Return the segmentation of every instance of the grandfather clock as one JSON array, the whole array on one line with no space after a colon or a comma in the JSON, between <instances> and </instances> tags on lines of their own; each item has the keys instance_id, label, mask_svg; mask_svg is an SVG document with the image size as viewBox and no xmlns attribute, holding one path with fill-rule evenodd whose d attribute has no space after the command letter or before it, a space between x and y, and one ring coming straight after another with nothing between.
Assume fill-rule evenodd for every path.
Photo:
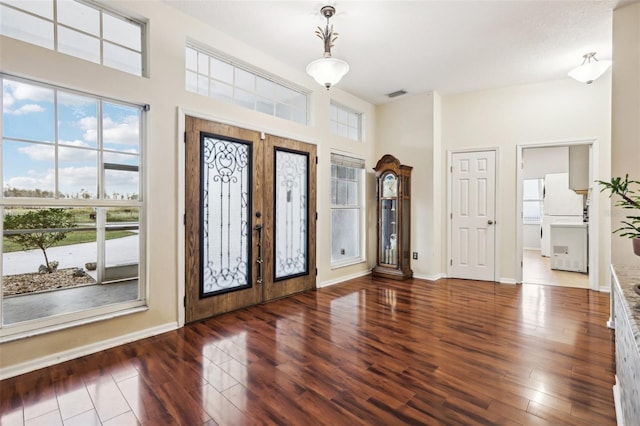
<instances>
[{"instance_id":1,"label":"grandfather clock","mask_svg":"<svg viewBox=\"0 0 640 426\"><path fill-rule=\"evenodd\" d=\"M411 278L413 274L410 265L410 235L411 187L411 173L412 167L403 165L392 155L387 154L380 159L374 169L376 173L377 189L377 262L371 275L400 280Z\"/></svg>"}]
</instances>

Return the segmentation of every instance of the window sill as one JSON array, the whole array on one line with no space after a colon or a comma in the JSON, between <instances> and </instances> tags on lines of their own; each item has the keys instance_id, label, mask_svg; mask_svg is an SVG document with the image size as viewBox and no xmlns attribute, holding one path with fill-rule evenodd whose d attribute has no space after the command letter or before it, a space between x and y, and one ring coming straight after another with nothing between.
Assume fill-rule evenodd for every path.
<instances>
[{"instance_id":1,"label":"window sill","mask_svg":"<svg viewBox=\"0 0 640 426\"><path fill-rule=\"evenodd\" d=\"M5 326L0 332L0 344L20 340L70 328L94 323L136 313L146 311L150 308L145 303L145 305L123 309L118 311L101 314L93 316L45 326L28 330L18 331L20 330L10 330L12 326Z\"/></svg>"},{"instance_id":2,"label":"window sill","mask_svg":"<svg viewBox=\"0 0 640 426\"><path fill-rule=\"evenodd\" d=\"M331 270L339 269L341 268L367 262L366 261L366 259L362 258L356 258L352 259L344 260L336 262L335 262L331 264Z\"/></svg>"}]
</instances>

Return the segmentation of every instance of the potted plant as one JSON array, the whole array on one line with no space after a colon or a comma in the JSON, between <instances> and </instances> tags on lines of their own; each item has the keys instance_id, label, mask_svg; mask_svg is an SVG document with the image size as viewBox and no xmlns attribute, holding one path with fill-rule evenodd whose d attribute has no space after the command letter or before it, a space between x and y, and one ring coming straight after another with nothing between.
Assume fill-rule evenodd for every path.
<instances>
[{"instance_id":1,"label":"potted plant","mask_svg":"<svg viewBox=\"0 0 640 426\"><path fill-rule=\"evenodd\" d=\"M633 248L636 255L640 256L640 195L636 192L640 191L640 181L629 180L627 173L624 178L618 177L613 177L610 182L600 181L597 182L604 187L600 191L610 190L609 197L611 198L614 194L620 197L615 205L626 209L630 209L634 210L633 214L627 215L623 221L621 227L613 231L623 237L631 238L633 243ZM632 186L638 186L633 190Z\"/></svg>"}]
</instances>

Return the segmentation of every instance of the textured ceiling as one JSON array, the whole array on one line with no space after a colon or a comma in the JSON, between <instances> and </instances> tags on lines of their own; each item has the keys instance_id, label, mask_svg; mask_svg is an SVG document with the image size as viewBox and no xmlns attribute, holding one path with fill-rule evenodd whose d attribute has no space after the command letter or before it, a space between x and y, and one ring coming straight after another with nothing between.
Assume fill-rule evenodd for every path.
<instances>
[{"instance_id":1,"label":"textured ceiling","mask_svg":"<svg viewBox=\"0 0 640 426\"><path fill-rule=\"evenodd\" d=\"M347 1L329 2L307 1L249 1L163 0L171 5L297 69L304 70L307 63L322 56L322 43L314 34L315 27L325 23L318 10L326 3L335 5L337 13L330 21L340 35L332 51L333 56L346 60L352 68L339 84L340 88L376 104L387 102L386 93L402 89L412 94L433 90L446 94L565 78L568 70L580 64L584 53L596 50L598 59L612 59L611 34L613 9L635 1L601 1L573 0L531 1L523 0L501 1Z\"/></svg>"}]
</instances>

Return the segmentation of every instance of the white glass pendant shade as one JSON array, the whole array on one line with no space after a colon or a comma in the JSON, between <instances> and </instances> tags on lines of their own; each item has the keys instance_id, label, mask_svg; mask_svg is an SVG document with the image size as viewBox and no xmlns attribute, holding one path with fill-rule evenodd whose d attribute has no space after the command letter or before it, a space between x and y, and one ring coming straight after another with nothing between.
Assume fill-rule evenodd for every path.
<instances>
[{"instance_id":1,"label":"white glass pendant shade","mask_svg":"<svg viewBox=\"0 0 640 426\"><path fill-rule=\"evenodd\" d=\"M571 70L567 75L571 77L580 82L589 84L600 77L608 70L611 65L611 61L602 60L604 61L594 61L588 62L582 65Z\"/></svg>"},{"instance_id":2,"label":"white glass pendant shade","mask_svg":"<svg viewBox=\"0 0 640 426\"><path fill-rule=\"evenodd\" d=\"M308 64L306 68L306 72L317 81L316 82L324 86L328 89L333 85L337 84L348 72L350 68L348 64L344 61L333 57L324 57Z\"/></svg>"}]
</instances>

